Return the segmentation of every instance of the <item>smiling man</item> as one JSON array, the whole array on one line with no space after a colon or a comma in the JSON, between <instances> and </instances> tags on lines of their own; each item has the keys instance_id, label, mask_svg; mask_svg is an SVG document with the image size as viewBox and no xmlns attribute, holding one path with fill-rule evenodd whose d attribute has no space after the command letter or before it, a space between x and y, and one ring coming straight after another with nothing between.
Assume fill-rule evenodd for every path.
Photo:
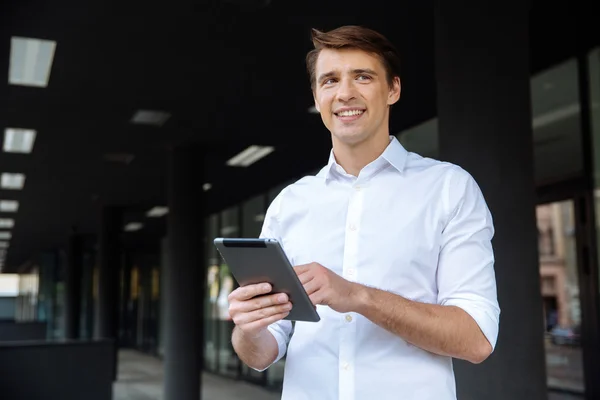
<instances>
[{"instance_id":1,"label":"smiling man","mask_svg":"<svg viewBox=\"0 0 600 400\"><path fill-rule=\"evenodd\" d=\"M328 164L315 176L306 177L284 189L268 209L261 236L279 240L322 319L317 323L297 322L293 333L291 322L283 319L292 307L285 294L271 294L268 283L241 287L230 294L230 313L236 325L232 339L235 350L247 365L262 371L287 354L283 393L284 400L361 400L365 399L456 400L452 357L479 364L492 353L498 336L499 308L497 301L492 240L494 230L491 216L478 185L470 175L458 166L409 153L389 132L390 108L399 100L401 91L398 53L383 35L363 27L345 26L329 32L313 31L314 49L306 57L316 107L332 137L332 150Z\"/></svg>"}]
</instances>

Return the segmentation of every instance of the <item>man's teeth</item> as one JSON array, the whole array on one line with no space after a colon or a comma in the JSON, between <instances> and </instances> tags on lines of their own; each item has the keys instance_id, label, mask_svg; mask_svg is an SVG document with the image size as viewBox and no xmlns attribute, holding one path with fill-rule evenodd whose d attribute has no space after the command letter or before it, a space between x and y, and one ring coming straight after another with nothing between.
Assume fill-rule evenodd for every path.
<instances>
[{"instance_id":1,"label":"man's teeth","mask_svg":"<svg viewBox=\"0 0 600 400\"><path fill-rule=\"evenodd\" d=\"M363 110L349 110L345 111L342 111L337 114L340 116L354 116L362 114L365 111Z\"/></svg>"}]
</instances>

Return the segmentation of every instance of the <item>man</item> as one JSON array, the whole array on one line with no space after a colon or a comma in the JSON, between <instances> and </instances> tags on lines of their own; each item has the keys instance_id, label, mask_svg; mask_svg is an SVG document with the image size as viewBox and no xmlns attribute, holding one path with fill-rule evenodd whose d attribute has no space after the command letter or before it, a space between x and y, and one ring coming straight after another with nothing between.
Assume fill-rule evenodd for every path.
<instances>
[{"instance_id":1,"label":"man","mask_svg":"<svg viewBox=\"0 0 600 400\"><path fill-rule=\"evenodd\" d=\"M332 137L332 150L329 162L316 176L304 178L283 190L268 209L261 237L278 238L322 319L317 323L297 322L291 340L292 323L283 319L292 307L285 294L268 294L271 289L267 283L242 287L229 294L230 313L236 325L232 339L236 352L245 363L257 370L264 370L287 353L283 392L284 400L361 400L365 399L442 400L456 399L452 357L480 364L492 353L497 339L499 317L491 241L494 231L491 216L475 180L460 167L407 152L389 132L390 107L400 98L399 58L392 44L380 34L362 27L346 26L326 33L313 30L314 49L306 57L316 107Z\"/></svg>"}]
</instances>

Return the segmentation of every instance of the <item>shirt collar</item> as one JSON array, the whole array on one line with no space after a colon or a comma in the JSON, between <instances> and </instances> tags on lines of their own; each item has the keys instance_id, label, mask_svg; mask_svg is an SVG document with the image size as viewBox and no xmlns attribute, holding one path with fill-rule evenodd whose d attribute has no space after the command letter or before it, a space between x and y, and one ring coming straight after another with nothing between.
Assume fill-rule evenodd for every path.
<instances>
[{"instance_id":1,"label":"shirt collar","mask_svg":"<svg viewBox=\"0 0 600 400\"><path fill-rule=\"evenodd\" d=\"M365 169L371 166L378 165L386 163L395 168L398 172L403 173L408 157L408 152L397 139L396 137L390 135L390 143L379 157L371 163L365 167ZM341 168L337 163L332 149L329 157L328 164L316 175L322 177L327 181L332 178L332 173L335 173L336 167L341 170Z\"/></svg>"}]
</instances>

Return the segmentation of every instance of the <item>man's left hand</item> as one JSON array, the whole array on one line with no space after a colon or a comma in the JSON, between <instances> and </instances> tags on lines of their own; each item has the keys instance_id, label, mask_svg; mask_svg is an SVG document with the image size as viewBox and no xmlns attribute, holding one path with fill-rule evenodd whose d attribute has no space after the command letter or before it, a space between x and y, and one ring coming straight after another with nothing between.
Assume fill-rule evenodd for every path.
<instances>
[{"instance_id":1,"label":"man's left hand","mask_svg":"<svg viewBox=\"0 0 600 400\"><path fill-rule=\"evenodd\" d=\"M338 312L344 313L353 311L353 304L355 300L357 285L341 277L322 265L313 262L313 263L297 266L294 269L311 300L314 305L326 305Z\"/></svg>"}]
</instances>

